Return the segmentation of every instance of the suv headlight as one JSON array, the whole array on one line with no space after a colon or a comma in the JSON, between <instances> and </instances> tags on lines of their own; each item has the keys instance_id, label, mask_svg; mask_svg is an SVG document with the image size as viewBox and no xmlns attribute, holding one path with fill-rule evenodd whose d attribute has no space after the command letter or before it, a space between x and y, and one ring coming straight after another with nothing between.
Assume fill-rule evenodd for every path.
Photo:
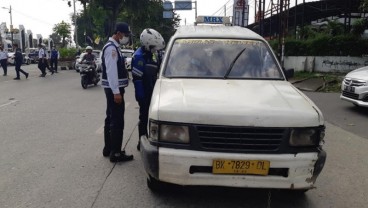
<instances>
[{"instance_id":1,"label":"suv headlight","mask_svg":"<svg viewBox=\"0 0 368 208\"><path fill-rule=\"evenodd\" d=\"M189 143L190 140L189 135L189 130L188 126L181 125L165 124L158 124L154 122L150 121L150 131L149 139L152 141L158 141L176 143Z\"/></svg>"},{"instance_id":2,"label":"suv headlight","mask_svg":"<svg viewBox=\"0 0 368 208\"><path fill-rule=\"evenodd\" d=\"M293 129L291 130L289 142L290 146L318 146L320 141L323 139L325 133L324 129L318 128L301 128L299 129Z\"/></svg>"}]
</instances>

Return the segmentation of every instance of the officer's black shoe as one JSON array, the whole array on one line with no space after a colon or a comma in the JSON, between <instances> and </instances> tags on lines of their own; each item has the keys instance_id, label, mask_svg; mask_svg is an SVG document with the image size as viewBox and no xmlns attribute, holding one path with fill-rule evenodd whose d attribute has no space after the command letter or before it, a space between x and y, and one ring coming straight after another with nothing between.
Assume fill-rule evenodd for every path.
<instances>
[{"instance_id":1,"label":"officer's black shoe","mask_svg":"<svg viewBox=\"0 0 368 208\"><path fill-rule=\"evenodd\" d=\"M140 151L140 140L137 145L137 150Z\"/></svg>"},{"instance_id":2,"label":"officer's black shoe","mask_svg":"<svg viewBox=\"0 0 368 208\"><path fill-rule=\"evenodd\" d=\"M105 147L103 149L103 155L104 157L108 157L110 154L110 150Z\"/></svg>"},{"instance_id":3,"label":"officer's black shoe","mask_svg":"<svg viewBox=\"0 0 368 208\"><path fill-rule=\"evenodd\" d=\"M117 153L111 153L110 156L110 162L120 162L129 161L133 160L133 155L126 155L124 151Z\"/></svg>"}]
</instances>

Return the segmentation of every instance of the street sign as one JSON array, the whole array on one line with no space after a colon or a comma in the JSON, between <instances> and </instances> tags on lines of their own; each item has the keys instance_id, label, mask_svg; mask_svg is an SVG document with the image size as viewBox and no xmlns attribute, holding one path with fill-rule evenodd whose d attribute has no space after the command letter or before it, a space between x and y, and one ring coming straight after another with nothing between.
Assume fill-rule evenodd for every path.
<instances>
[{"instance_id":1,"label":"street sign","mask_svg":"<svg viewBox=\"0 0 368 208\"><path fill-rule=\"evenodd\" d=\"M233 9L233 25L240 26L247 26L248 24L249 9L248 0L234 0ZM244 18L243 15L243 7L244 9ZM243 24L244 21L244 25Z\"/></svg>"},{"instance_id":2,"label":"street sign","mask_svg":"<svg viewBox=\"0 0 368 208\"><path fill-rule=\"evenodd\" d=\"M177 0L176 2L175 0L175 10L192 10L192 1L185 1L187 0L181 1Z\"/></svg>"},{"instance_id":3,"label":"street sign","mask_svg":"<svg viewBox=\"0 0 368 208\"><path fill-rule=\"evenodd\" d=\"M163 1L163 6L164 10L173 10L173 6L171 1L165 1L164 3Z\"/></svg>"},{"instance_id":4,"label":"street sign","mask_svg":"<svg viewBox=\"0 0 368 208\"><path fill-rule=\"evenodd\" d=\"M174 14L173 11L163 11L163 18L172 19L174 18Z\"/></svg>"}]
</instances>

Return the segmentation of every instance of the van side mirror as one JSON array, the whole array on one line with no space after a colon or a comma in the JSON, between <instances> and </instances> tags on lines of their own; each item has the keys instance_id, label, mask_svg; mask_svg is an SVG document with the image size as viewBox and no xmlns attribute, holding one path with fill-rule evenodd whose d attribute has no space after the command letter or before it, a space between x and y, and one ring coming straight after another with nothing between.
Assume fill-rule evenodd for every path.
<instances>
[{"instance_id":1,"label":"van side mirror","mask_svg":"<svg viewBox=\"0 0 368 208\"><path fill-rule=\"evenodd\" d=\"M294 76L294 69L293 68L291 69L284 69L283 67L283 71L285 75L287 80L288 80Z\"/></svg>"}]
</instances>

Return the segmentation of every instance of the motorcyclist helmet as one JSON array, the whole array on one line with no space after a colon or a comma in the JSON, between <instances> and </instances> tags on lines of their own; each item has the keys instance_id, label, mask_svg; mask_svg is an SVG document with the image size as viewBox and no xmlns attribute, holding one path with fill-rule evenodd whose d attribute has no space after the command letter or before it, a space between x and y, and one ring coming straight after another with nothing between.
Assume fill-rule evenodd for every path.
<instances>
[{"instance_id":1,"label":"motorcyclist helmet","mask_svg":"<svg viewBox=\"0 0 368 208\"><path fill-rule=\"evenodd\" d=\"M87 53L92 53L93 48L91 46L87 46L86 49Z\"/></svg>"},{"instance_id":2,"label":"motorcyclist helmet","mask_svg":"<svg viewBox=\"0 0 368 208\"><path fill-rule=\"evenodd\" d=\"M155 30L150 28L145 28L147 29L144 29L140 36L140 40L141 44L145 47L146 50L153 52L155 52L164 48L165 46L165 42L163 38L160 33Z\"/></svg>"}]
</instances>

